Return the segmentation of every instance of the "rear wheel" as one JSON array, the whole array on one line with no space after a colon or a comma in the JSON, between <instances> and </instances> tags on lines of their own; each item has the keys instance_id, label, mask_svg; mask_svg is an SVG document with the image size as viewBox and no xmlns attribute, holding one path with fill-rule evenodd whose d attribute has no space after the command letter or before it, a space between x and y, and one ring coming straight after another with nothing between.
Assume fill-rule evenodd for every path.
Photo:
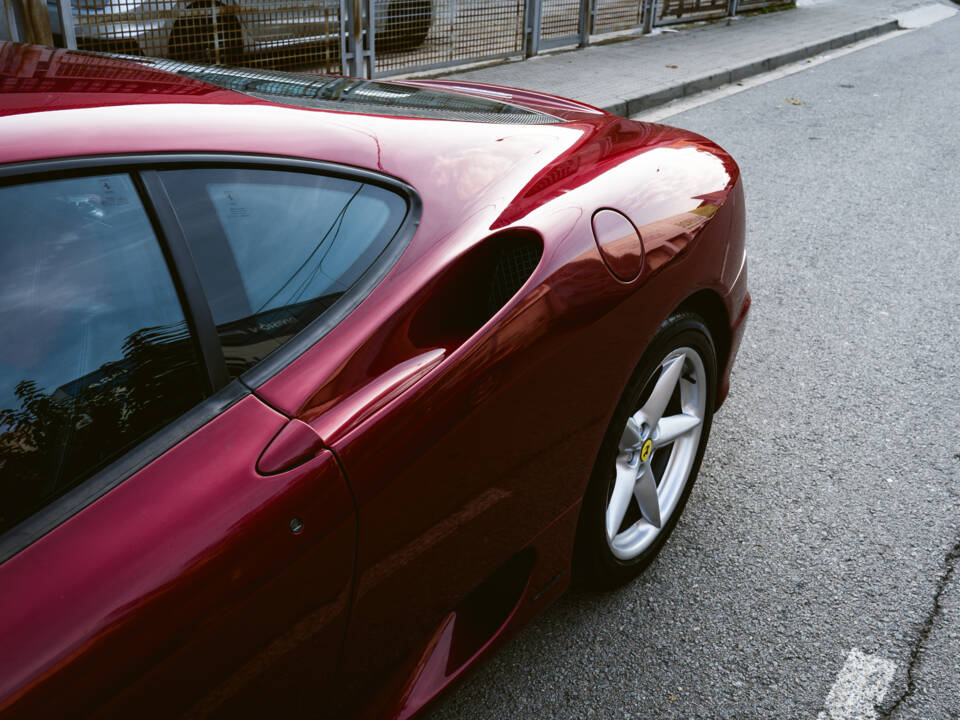
<instances>
[{"instance_id":1,"label":"rear wheel","mask_svg":"<svg viewBox=\"0 0 960 720\"><path fill-rule=\"evenodd\" d=\"M170 55L177 60L210 64L236 64L242 59L242 31L238 18L218 4L205 0L191 5L186 15L176 21L170 36Z\"/></svg>"},{"instance_id":2,"label":"rear wheel","mask_svg":"<svg viewBox=\"0 0 960 720\"><path fill-rule=\"evenodd\" d=\"M716 385L716 352L711 333L700 317L683 312L668 319L656 334L622 397L607 432L583 503L577 542L577 571L579 578L599 587L613 587L634 578L657 554L675 526L695 481L711 426Z\"/></svg>"}]
</instances>

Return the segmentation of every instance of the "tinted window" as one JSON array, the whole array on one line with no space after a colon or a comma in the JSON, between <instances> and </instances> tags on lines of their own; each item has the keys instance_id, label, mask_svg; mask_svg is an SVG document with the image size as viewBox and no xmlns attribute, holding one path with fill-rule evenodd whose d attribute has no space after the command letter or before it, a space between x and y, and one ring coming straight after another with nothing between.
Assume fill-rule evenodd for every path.
<instances>
[{"instance_id":1,"label":"tinted window","mask_svg":"<svg viewBox=\"0 0 960 720\"><path fill-rule=\"evenodd\" d=\"M316 318L346 292L377 259L402 224L407 208L405 199L390 190L360 181L293 172L241 169L198 169L161 172L187 237L211 308L230 373L235 376L247 370Z\"/></svg>"},{"instance_id":2,"label":"tinted window","mask_svg":"<svg viewBox=\"0 0 960 720\"><path fill-rule=\"evenodd\" d=\"M98 470L132 446L203 399L203 374L167 267L142 204L128 175L114 175L0 187L0 444L0 531L6 530Z\"/></svg>"}]
</instances>

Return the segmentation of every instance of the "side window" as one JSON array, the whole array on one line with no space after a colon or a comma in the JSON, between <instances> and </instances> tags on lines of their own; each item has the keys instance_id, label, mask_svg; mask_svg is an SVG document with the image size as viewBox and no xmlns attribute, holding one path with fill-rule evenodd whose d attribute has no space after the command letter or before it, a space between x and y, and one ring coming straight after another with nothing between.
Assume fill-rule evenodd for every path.
<instances>
[{"instance_id":1,"label":"side window","mask_svg":"<svg viewBox=\"0 0 960 720\"><path fill-rule=\"evenodd\" d=\"M382 253L403 222L407 209L406 199L394 192L362 181L295 172L248 169L191 169L160 172L190 245L217 328L230 374L236 377L257 363L320 315L357 282Z\"/></svg>"},{"instance_id":2,"label":"side window","mask_svg":"<svg viewBox=\"0 0 960 720\"><path fill-rule=\"evenodd\" d=\"M204 398L205 379L171 276L146 213L129 175L120 174L49 181L0 187L0 441L0 533L8 529L75 486Z\"/></svg>"}]
</instances>

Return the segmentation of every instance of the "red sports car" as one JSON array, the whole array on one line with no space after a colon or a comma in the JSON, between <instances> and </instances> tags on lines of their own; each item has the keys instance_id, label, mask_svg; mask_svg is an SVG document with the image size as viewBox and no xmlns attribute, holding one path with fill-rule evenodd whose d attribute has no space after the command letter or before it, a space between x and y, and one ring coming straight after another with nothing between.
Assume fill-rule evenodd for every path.
<instances>
[{"instance_id":1,"label":"red sports car","mask_svg":"<svg viewBox=\"0 0 960 720\"><path fill-rule=\"evenodd\" d=\"M452 681L559 595L573 578L605 587L625 582L651 561L676 524L700 465L715 409L722 403L748 311L742 186L735 160L711 141L689 132L618 118L579 103L532 92L449 81L376 82L103 56L0 43L0 717L122 717L333 717L406 718L419 713Z\"/></svg>"}]
</instances>

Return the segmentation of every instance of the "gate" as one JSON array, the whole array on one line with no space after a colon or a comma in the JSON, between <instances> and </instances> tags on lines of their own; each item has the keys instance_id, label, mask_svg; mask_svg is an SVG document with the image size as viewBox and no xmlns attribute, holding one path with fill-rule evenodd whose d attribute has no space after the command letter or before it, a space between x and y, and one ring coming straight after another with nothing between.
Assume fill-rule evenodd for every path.
<instances>
[{"instance_id":1,"label":"gate","mask_svg":"<svg viewBox=\"0 0 960 720\"><path fill-rule=\"evenodd\" d=\"M592 25L591 32L596 34L635 29L644 27L647 19L649 3L645 0L595 0L595 4L592 14Z\"/></svg>"},{"instance_id":2,"label":"gate","mask_svg":"<svg viewBox=\"0 0 960 720\"><path fill-rule=\"evenodd\" d=\"M148 3L137 0L118 0L108 3L85 0L58 0L47 3L50 27L55 44L83 50L146 56L204 63L271 67L287 69L307 68L321 72L341 72L343 14L340 0L241 0L229 3L218 0L158 0ZM6 15L15 19L14 0L4 0Z\"/></svg>"},{"instance_id":3,"label":"gate","mask_svg":"<svg viewBox=\"0 0 960 720\"><path fill-rule=\"evenodd\" d=\"M368 0L368 18L372 14L374 28L372 70L373 77L399 72L428 69L518 55L524 51L524 0L413 0Z\"/></svg>"},{"instance_id":4,"label":"gate","mask_svg":"<svg viewBox=\"0 0 960 720\"><path fill-rule=\"evenodd\" d=\"M120 0L109 5L109 12L73 12L73 28L78 49L146 55L186 61L233 65L262 66L293 69L307 66L329 72L339 72L340 66L341 10L339 0L312 2L305 0L246 0L233 4L221 4L212 0L198 0L187 6L167 0L149 4L128 0Z\"/></svg>"},{"instance_id":5,"label":"gate","mask_svg":"<svg viewBox=\"0 0 960 720\"><path fill-rule=\"evenodd\" d=\"M588 19L589 0L541 0L539 50L549 49L566 45L578 44L582 45L586 44L588 37L587 17Z\"/></svg>"}]
</instances>

